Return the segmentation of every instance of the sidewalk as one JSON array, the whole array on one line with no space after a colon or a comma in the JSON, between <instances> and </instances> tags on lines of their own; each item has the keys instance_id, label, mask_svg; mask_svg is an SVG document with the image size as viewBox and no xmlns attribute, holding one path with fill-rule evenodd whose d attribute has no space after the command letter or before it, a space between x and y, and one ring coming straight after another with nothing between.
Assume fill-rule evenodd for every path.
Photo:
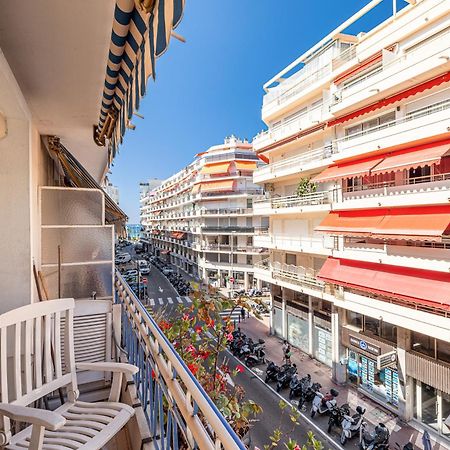
<instances>
[{"instance_id":1,"label":"sidewalk","mask_svg":"<svg viewBox=\"0 0 450 450\"><path fill-rule=\"evenodd\" d=\"M301 376L309 373L314 381L320 382L324 393L333 387L339 391L338 404L348 403L353 411L359 405L366 409L365 418L371 431L376 424L382 422L387 426L391 434L390 447L394 449L395 443L399 443L401 448L409 441L413 443L417 449L423 449L422 438L422 433L397 419L395 415L374 402L365 396L354 387L348 385L344 386L335 384L331 378L331 369L292 346L292 362L296 364L298 371ZM263 338L266 344L266 358L270 361L280 364L282 360L282 340L275 336L269 335L269 329L268 318L261 322L253 316L238 324L243 332L254 339ZM431 442L433 450L447 450L449 447L436 443L432 438ZM261 369L266 370L262 365Z\"/></svg>"}]
</instances>

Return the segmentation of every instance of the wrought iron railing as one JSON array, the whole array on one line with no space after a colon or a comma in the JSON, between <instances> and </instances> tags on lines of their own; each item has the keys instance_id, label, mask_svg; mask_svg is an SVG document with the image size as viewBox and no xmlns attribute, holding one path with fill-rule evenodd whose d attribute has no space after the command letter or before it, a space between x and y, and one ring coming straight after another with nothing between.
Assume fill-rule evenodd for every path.
<instances>
[{"instance_id":1,"label":"wrought iron railing","mask_svg":"<svg viewBox=\"0 0 450 450\"><path fill-rule=\"evenodd\" d=\"M151 316L118 272L116 272L116 301L122 305L122 338L129 362L139 367L139 371L135 376L136 387L150 431L152 443L157 450L186 448L195 449L209 449L242 450L246 448L222 415Z\"/></svg>"}]
</instances>

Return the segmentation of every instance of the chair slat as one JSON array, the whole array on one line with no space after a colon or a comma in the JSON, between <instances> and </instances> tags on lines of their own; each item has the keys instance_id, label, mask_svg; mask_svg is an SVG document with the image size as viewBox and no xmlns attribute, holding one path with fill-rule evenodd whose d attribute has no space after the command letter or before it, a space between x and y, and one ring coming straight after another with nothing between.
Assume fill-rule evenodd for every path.
<instances>
[{"instance_id":1,"label":"chair slat","mask_svg":"<svg viewBox=\"0 0 450 450\"><path fill-rule=\"evenodd\" d=\"M25 342L24 366L25 376L25 392L28 393L32 390L32 348L33 338L32 334L33 332L32 327L33 321L28 319L25 323L25 338L24 336Z\"/></svg>"},{"instance_id":2,"label":"chair slat","mask_svg":"<svg viewBox=\"0 0 450 450\"><path fill-rule=\"evenodd\" d=\"M19 399L22 395L22 388L21 365L21 334L22 322L17 322L14 327L14 341L13 364L13 383L15 399Z\"/></svg>"},{"instance_id":3,"label":"chair slat","mask_svg":"<svg viewBox=\"0 0 450 450\"><path fill-rule=\"evenodd\" d=\"M7 327L5 327L0 329L0 398L1 402L5 403L9 402L8 388L7 365Z\"/></svg>"},{"instance_id":4,"label":"chair slat","mask_svg":"<svg viewBox=\"0 0 450 450\"><path fill-rule=\"evenodd\" d=\"M42 385L42 319L43 318L39 317L34 320L35 324L34 331L34 364L35 372L34 370L35 377L34 382L35 388L40 388Z\"/></svg>"},{"instance_id":5,"label":"chair slat","mask_svg":"<svg viewBox=\"0 0 450 450\"><path fill-rule=\"evenodd\" d=\"M54 356L55 374L56 378L60 378L62 375L62 371L61 348L61 329L60 312L55 313L54 330Z\"/></svg>"},{"instance_id":6,"label":"chair slat","mask_svg":"<svg viewBox=\"0 0 450 450\"><path fill-rule=\"evenodd\" d=\"M51 352L51 315L48 314L44 316L44 365L45 383L50 383L53 379L53 374Z\"/></svg>"}]
</instances>

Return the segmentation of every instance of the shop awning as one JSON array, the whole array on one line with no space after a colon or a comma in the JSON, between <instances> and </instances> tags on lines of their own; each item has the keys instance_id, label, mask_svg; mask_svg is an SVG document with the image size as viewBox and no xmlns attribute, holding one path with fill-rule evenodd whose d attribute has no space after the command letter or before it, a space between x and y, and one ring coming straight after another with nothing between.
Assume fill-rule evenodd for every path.
<instances>
[{"instance_id":1,"label":"shop awning","mask_svg":"<svg viewBox=\"0 0 450 450\"><path fill-rule=\"evenodd\" d=\"M343 164L339 164L329 167L311 180L314 182L325 182L339 179L350 178L369 175L372 169L376 166L383 160L383 156L376 156L378 157L368 158Z\"/></svg>"},{"instance_id":2,"label":"shop awning","mask_svg":"<svg viewBox=\"0 0 450 450\"><path fill-rule=\"evenodd\" d=\"M332 211L315 230L317 231L346 236L365 236L374 238L441 242L443 238L450 237L450 204L440 206L433 206L387 209L375 209L359 211Z\"/></svg>"},{"instance_id":3,"label":"shop awning","mask_svg":"<svg viewBox=\"0 0 450 450\"><path fill-rule=\"evenodd\" d=\"M401 151L389 154L385 156L384 160L379 163L372 171L374 175L379 174L427 166L440 163L442 157L443 157L450 153L450 141L448 141L444 144L438 145L436 143Z\"/></svg>"},{"instance_id":4,"label":"shop awning","mask_svg":"<svg viewBox=\"0 0 450 450\"><path fill-rule=\"evenodd\" d=\"M204 192L228 192L233 191L235 183L234 180L225 180L221 181L207 182L201 183L201 191Z\"/></svg>"},{"instance_id":5,"label":"shop awning","mask_svg":"<svg viewBox=\"0 0 450 450\"><path fill-rule=\"evenodd\" d=\"M235 163L236 170L248 171L252 171L256 169L257 167L257 165L255 161L244 161L236 160Z\"/></svg>"},{"instance_id":6,"label":"shop awning","mask_svg":"<svg viewBox=\"0 0 450 450\"><path fill-rule=\"evenodd\" d=\"M414 86L401 92L383 99L365 107L354 111L337 118L327 123L328 127L343 123L350 120L373 111L395 103L409 97L417 94L446 82L450 82L450 71L444 74Z\"/></svg>"},{"instance_id":7,"label":"shop awning","mask_svg":"<svg viewBox=\"0 0 450 450\"><path fill-rule=\"evenodd\" d=\"M110 147L109 162L111 162L122 139L128 124L134 112L138 110L141 98L145 95L147 79L151 76L155 77L155 60L165 52L168 46L173 29L177 27L183 16L184 0L160 0L155 2L140 0L116 0L109 52L98 126L95 131L95 141L100 145L105 145L105 139L110 140Z\"/></svg>"},{"instance_id":8,"label":"shop awning","mask_svg":"<svg viewBox=\"0 0 450 450\"><path fill-rule=\"evenodd\" d=\"M438 305L450 310L450 277L449 273L372 263L329 257L325 262L320 271L317 278L327 282L367 292L410 301L428 306Z\"/></svg>"},{"instance_id":9,"label":"shop awning","mask_svg":"<svg viewBox=\"0 0 450 450\"><path fill-rule=\"evenodd\" d=\"M222 174L227 174L229 170L231 162L221 162L219 163L215 163L207 164L202 168L200 173L203 174L215 175Z\"/></svg>"}]
</instances>

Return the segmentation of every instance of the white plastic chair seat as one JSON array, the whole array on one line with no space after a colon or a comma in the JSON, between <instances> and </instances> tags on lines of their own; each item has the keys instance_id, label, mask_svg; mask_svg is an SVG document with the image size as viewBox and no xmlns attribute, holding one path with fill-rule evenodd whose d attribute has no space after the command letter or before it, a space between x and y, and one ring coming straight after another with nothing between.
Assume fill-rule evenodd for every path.
<instances>
[{"instance_id":1,"label":"white plastic chair seat","mask_svg":"<svg viewBox=\"0 0 450 450\"><path fill-rule=\"evenodd\" d=\"M88 403L80 401L73 403L66 403L55 411L63 416L67 420L63 427L56 431L45 430L43 445L43 450L61 450L68 449L73 450L77 449L85 450L98 449L110 441L113 436L117 434L134 414L133 408L125 404L114 402L108 402ZM30 446L30 440L32 428L31 426L12 437L10 444L6 448L8 449L21 450Z\"/></svg>"}]
</instances>

